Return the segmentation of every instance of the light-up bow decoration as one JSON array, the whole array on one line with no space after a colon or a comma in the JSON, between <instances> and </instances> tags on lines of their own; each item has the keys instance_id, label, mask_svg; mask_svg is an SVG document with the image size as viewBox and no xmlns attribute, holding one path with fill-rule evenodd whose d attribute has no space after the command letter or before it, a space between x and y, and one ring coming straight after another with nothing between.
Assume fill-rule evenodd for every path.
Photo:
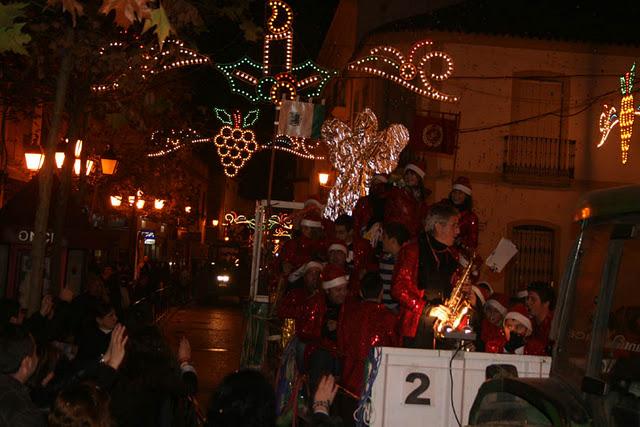
<instances>
[{"instance_id":1,"label":"light-up bow decoration","mask_svg":"<svg viewBox=\"0 0 640 427\"><path fill-rule=\"evenodd\" d=\"M344 123L336 119L331 119L324 122L322 126L322 136L329 150L329 160L336 171L336 177L335 184L330 192L327 204L324 211L324 216L333 219L343 213L351 213L359 197L366 195L367 184L375 173L390 173L397 165L399 156L409 140L409 133L406 127L400 124L393 124L383 131L378 131L378 122L374 113L368 108L356 116L353 129Z\"/></svg>"},{"instance_id":2,"label":"light-up bow decoration","mask_svg":"<svg viewBox=\"0 0 640 427\"><path fill-rule=\"evenodd\" d=\"M430 50L434 43L430 40L424 40L414 44L411 48L407 58L396 47L388 46L378 46L371 49L368 55L349 64L347 69L362 72L387 79L399 84L417 94L441 101L458 102L458 97L446 94L438 90L431 84L431 80L440 81L448 79L453 74L453 60L450 55L444 52ZM436 73L427 71L427 65L434 57L443 60L443 73ZM418 59L417 54L420 49L427 52Z\"/></svg>"},{"instance_id":3,"label":"light-up bow decoration","mask_svg":"<svg viewBox=\"0 0 640 427\"><path fill-rule=\"evenodd\" d=\"M640 111L634 108L634 99L632 91L635 78L635 68L636 64L634 63L629 71L624 76L620 77L620 88L622 96L620 107L620 114L618 115L615 107L605 104L599 120L599 127L601 138L597 146L598 148L604 145L612 128L618 124L620 125L621 149L621 163L625 165L628 161L630 142L633 132L633 126L636 115L640 115Z\"/></svg>"},{"instance_id":4,"label":"light-up bow decoration","mask_svg":"<svg viewBox=\"0 0 640 427\"><path fill-rule=\"evenodd\" d=\"M298 96L319 97L326 83L335 75L335 72L322 68L310 60L294 66L293 61L293 15L292 8L282 0L267 0L271 15L266 21L262 64L245 57L236 62L225 64L217 64L217 68L227 77L232 92L244 96L254 102L271 102L275 104L279 104L283 96L287 99L292 100ZM275 72L271 56L278 47L282 50L282 55L284 62L281 72Z\"/></svg>"}]
</instances>

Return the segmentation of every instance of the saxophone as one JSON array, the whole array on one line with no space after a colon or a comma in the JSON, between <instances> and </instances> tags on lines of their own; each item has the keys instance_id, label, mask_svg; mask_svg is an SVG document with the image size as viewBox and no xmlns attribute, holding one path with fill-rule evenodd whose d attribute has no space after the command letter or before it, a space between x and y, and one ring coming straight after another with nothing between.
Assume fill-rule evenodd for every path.
<instances>
[{"instance_id":1,"label":"saxophone","mask_svg":"<svg viewBox=\"0 0 640 427\"><path fill-rule=\"evenodd\" d=\"M450 296L443 304L449 310L450 314L447 318L434 324L434 329L435 335L439 338L444 338L446 333L456 330L464 317L471 308L469 303L463 293L463 285L468 279L476 259L475 252L470 258L467 266L463 270L461 275L455 283Z\"/></svg>"}]
</instances>

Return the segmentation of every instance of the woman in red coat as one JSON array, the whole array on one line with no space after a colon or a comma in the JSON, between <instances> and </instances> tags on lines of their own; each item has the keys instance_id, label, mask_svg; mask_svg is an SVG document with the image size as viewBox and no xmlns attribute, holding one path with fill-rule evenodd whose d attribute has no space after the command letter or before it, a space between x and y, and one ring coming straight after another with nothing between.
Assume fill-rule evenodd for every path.
<instances>
[{"instance_id":1,"label":"woman in red coat","mask_svg":"<svg viewBox=\"0 0 640 427\"><path fill-rule=\"evenodd\" d=\"M456 246L460 247L465 253L473 252L477 249L478 243L478 218L472 208L472 190L469 178L460 175L455 181L449 196L448 201L454 205L460 213L459 223L460 233L456 241Z\"/></svg>"}]
</instances>

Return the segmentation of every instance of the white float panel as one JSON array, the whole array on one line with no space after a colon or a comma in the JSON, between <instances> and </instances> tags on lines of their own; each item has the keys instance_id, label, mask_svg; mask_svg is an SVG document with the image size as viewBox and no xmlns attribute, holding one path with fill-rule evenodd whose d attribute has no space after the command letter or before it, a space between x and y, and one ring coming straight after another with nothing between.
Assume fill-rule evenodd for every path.
<instances>
[{"instance_id":1,"label":"white float panel","mask_svg":"<svg viewBox=\"0 0 640 427\"><path fill-rule=\"evenodd\" d=\"M452 407L451 386L449 364L454 350L428 350L382 347L381 361L377 376L374 382L371 405L371 426L379 427L383 426L420 427L427 425L434 427L458 427ZM453 377L453 405L463 426L467 423L470 410L478 390L485 380L486 367L493 364L509 364L517 367L518 377L548 377L551 363L551 357L467 352L459 351L452 363L451 373Z\"/></svg>"}]
</instances>

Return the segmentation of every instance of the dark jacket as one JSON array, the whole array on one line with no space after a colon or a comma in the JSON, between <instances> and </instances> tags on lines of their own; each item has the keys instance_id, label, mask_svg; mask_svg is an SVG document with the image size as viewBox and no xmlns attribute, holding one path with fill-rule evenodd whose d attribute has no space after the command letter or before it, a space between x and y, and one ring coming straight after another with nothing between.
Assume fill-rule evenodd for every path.
<instances>
[{"instance_id":1,"label":"dark jacket","mask_svg":"<svg viewBox=\"0 0 640 427\"><path fill-rule=\"evenodd\" d=\"M38 410L31 400L27 387L9 375L0 375L0 427L14 427L18 426L25 427L45 426L46 422L44 414Z\"/></svg>"}]
</instances>

